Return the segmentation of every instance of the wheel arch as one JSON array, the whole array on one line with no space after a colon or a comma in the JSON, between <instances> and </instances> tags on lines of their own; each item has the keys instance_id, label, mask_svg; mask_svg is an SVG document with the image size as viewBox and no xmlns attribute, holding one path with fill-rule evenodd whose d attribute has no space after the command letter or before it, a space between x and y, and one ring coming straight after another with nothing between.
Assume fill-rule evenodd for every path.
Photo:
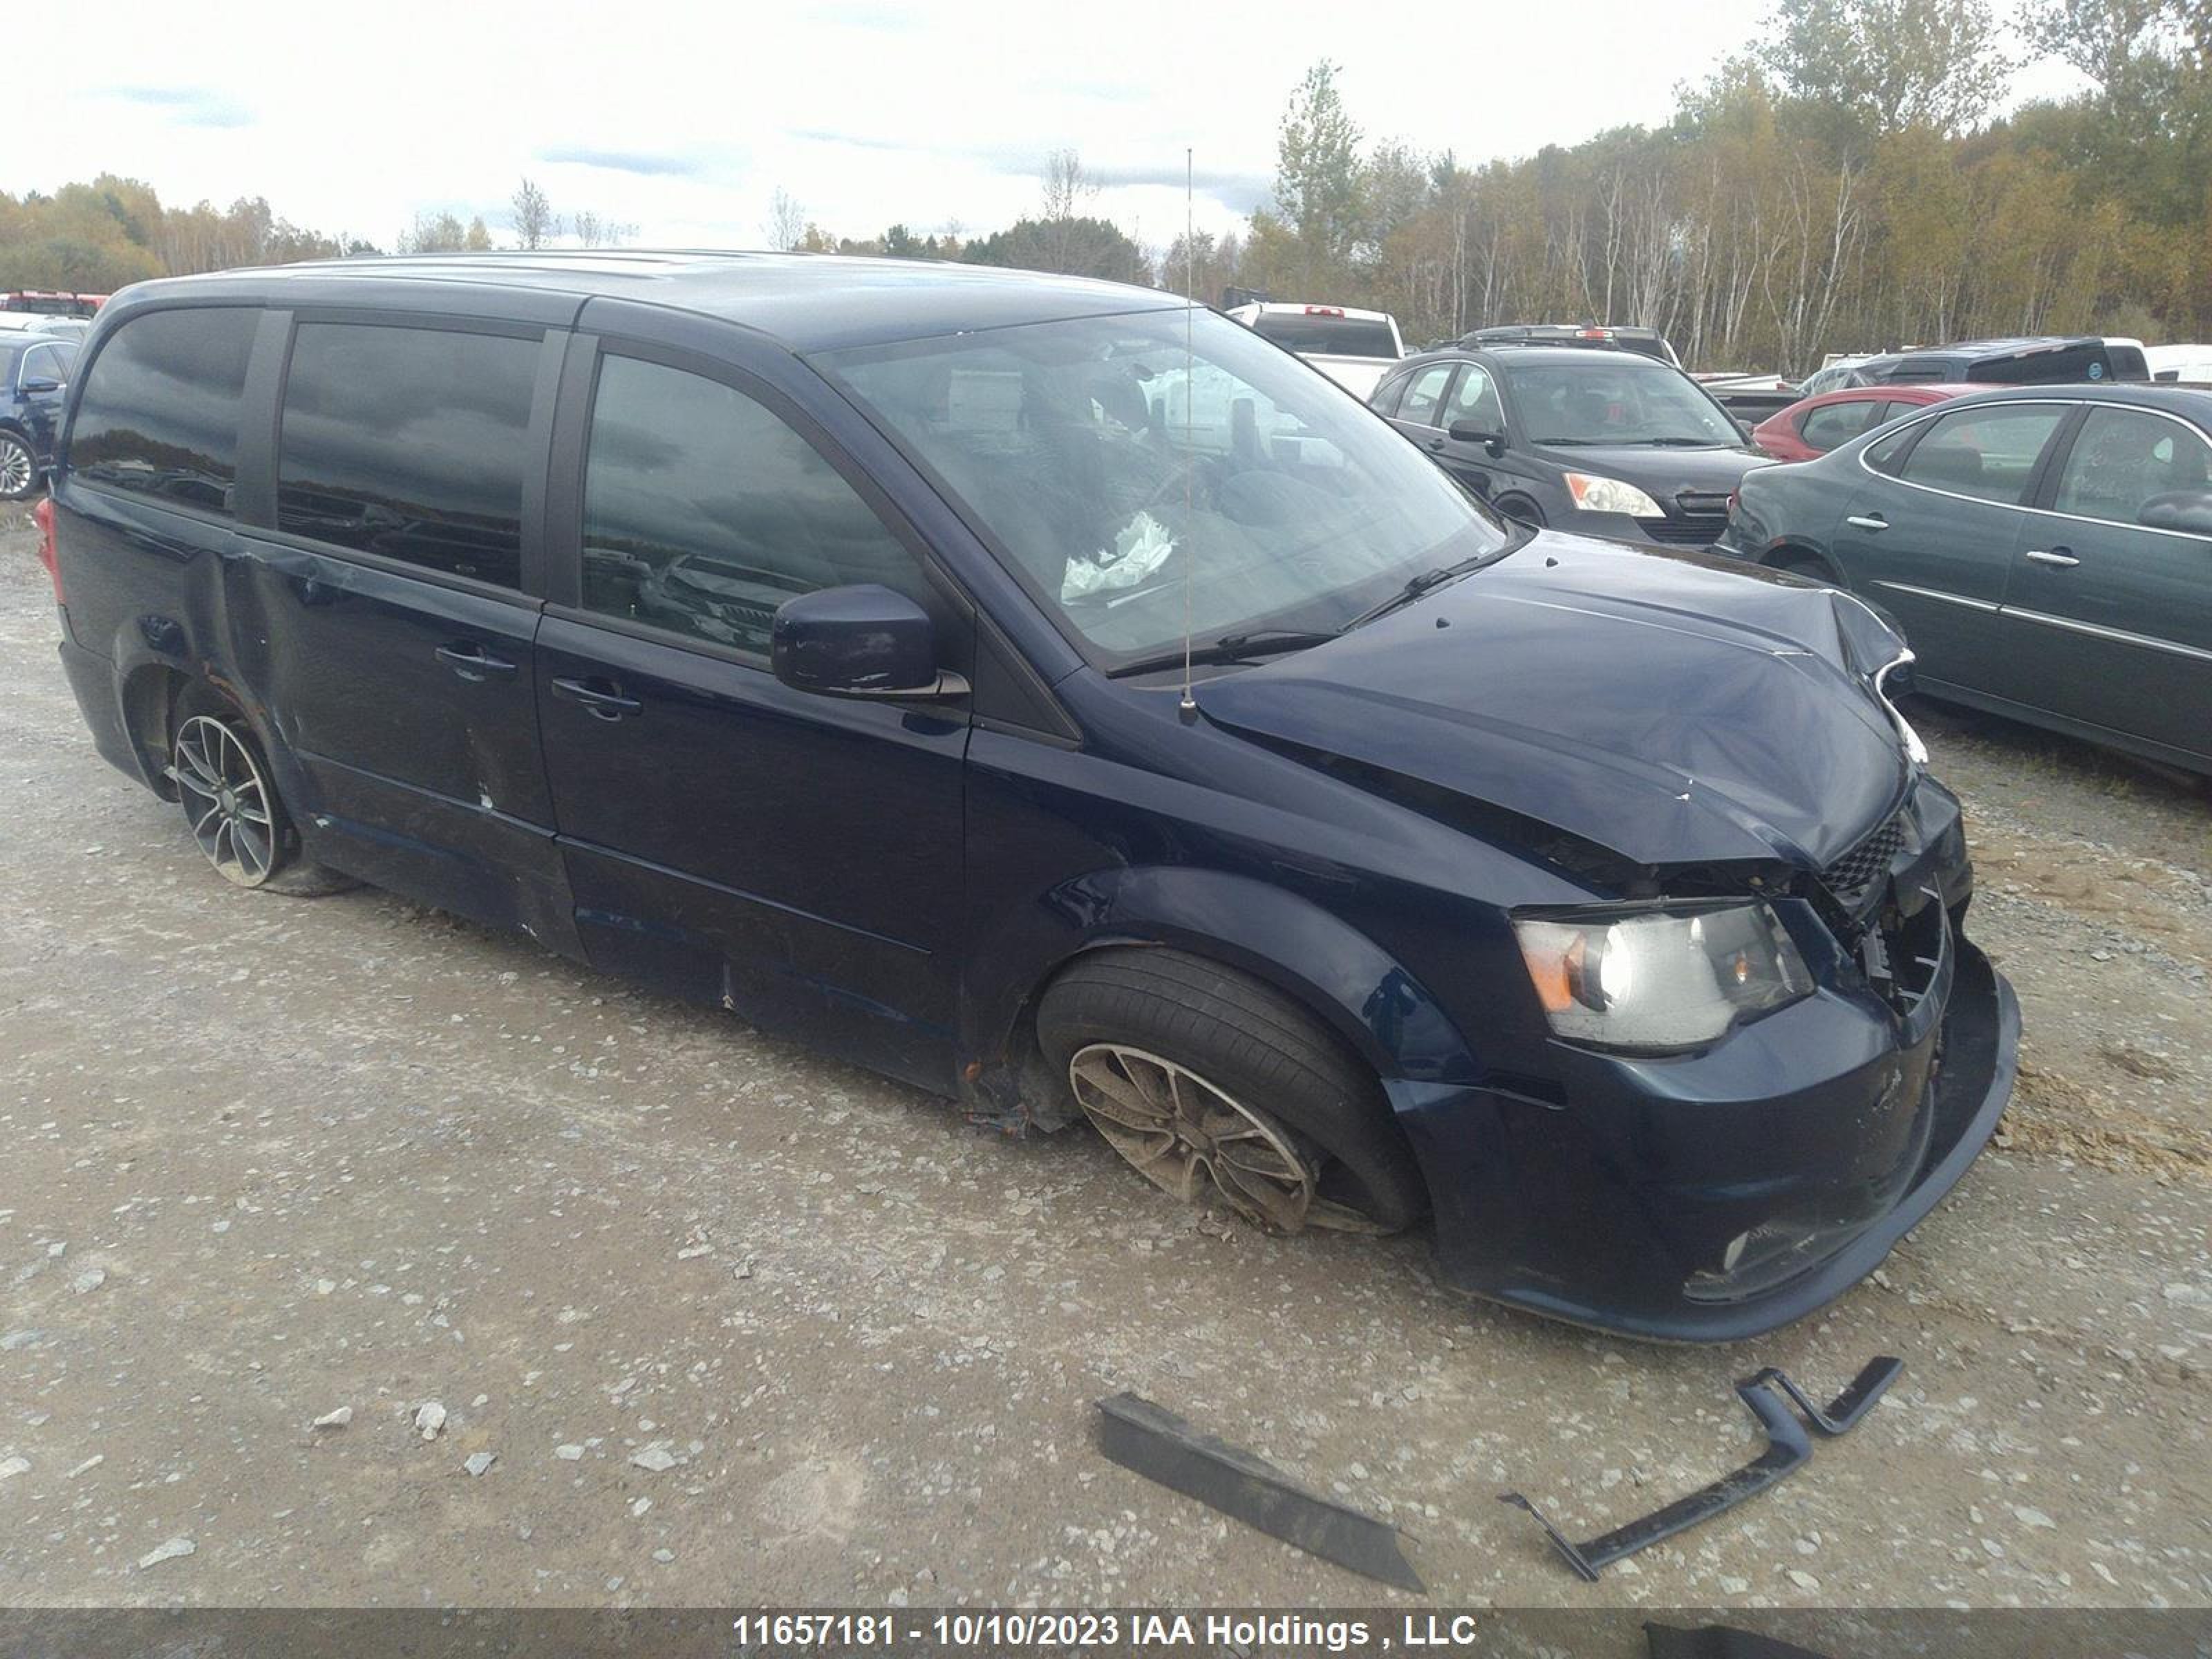
<instances>
[{"instance_id":1,"label":"wheel arch","mask_svg":"<svg viewBox=\"0 0 2212 1659\"><path fill-rule=\"evenodd\" d=\"M1825 551L1801 539L1785 538L1774 544L1760 556L1759 563L1770 568L1802 573L1808 566L1819 574L1820 579L1836 587L1848 586L1834 562Z\"/></svg>"},{"instance_id":2,"label":"wheel arch","mask_svg":"<svg viewBox=\"0 0 2212 1659\"><path fill-rule=\"evenodd\" d=\"M1050 916L1054 925L981 945L970 961L992 965L984 981L967 987L971 1055L963 1077L988 1098L1027 1121L1055 1100L1058 1081L1043 1076L1034 1030L1036 1008L1047 988L1073 962L1104 947L1166 946L1240 970L1284 994L1322 1024L1385 1088L1393 1081L1463 1085L1481 1074L1473 1048L1425 986L1376 942L1309 899L1252 878L1194 867L1133 866L1082 877L1055 889L1031 915Z\"/></svg>"}]
</instances>

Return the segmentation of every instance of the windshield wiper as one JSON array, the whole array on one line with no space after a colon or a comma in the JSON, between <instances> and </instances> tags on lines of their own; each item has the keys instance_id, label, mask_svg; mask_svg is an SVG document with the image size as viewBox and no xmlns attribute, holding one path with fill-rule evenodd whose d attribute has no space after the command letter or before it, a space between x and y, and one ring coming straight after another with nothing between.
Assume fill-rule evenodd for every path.
<instances>
[{"instance_id":1,"label":"windshield wiper","mask_svg":"<svg viewBox=\"0 0 2212 1659\"><path fill-rule=\"evenodd\" d=\"M1300 650L1327 642L1339 637L1336 631L1267 629L1231 633L1209 642L1195 643L1188 652L1188 660L1195 665L1252 660L1260 657ZM1125 678L1181 667L1186 660L1185 652L1179 647L1130 661L1107 672L1109 678Z\"/></svg>"},{"instance_id":2,"label":"windshield wiper","mask_svg":"<svg viewBox=\"0 0 2212 1659\"><path fill-rule=\"evenodd\" d=\"M1346 632L1394 611L1500 556L1504 550L1495 552L1476 555L1449 566L1434 568L1411 578L1395 594L1357 617L1346 625Z\"/></svg>"},{"instance_id":3,"label":"windshield wiper","mask_svg":"<svg viewBox=\"0 0 2212 1659\"><path fill-rule=\"evenodd\" d=\"M1645 447L1733 447L1733 441L1726 438L1670 436L1630 441L1633 443Z\"/></svg>"}]
</instances>

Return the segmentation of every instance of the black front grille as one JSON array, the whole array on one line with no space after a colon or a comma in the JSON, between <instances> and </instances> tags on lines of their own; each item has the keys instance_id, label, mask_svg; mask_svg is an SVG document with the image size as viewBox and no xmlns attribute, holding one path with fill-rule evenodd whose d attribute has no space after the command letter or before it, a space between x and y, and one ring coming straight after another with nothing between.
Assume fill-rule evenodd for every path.
<instances>
[{"instance_id":1,"label":"black front grille","mask_svg":"<svg viewBox=\"0 0 2212 1659\"><path fill-rule=\"evenodd\" d=\"M1846 910L1855 915L1862 911L1886 881L1892 864L1905 845L1904 813L1896 813L1820 873L1820 882Z\"/></svg>"},{"instance_id":2,"label":"black front grille","mask_svg":"<svg viewBox=\"0 0 2212 1659\"><path fill-rule=\"evenodd\" d=\"M1726 514L1675 516L1638 520L1645 533L1655 540L1675 544L1704 547L1717 540L1727 525Z\"/></svg>"}]
</instances>

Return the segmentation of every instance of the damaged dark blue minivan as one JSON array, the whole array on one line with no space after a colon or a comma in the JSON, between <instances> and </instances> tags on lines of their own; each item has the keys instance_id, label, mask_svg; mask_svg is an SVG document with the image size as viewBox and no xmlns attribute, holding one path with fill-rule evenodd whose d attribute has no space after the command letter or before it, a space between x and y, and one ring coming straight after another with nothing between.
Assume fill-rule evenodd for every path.
<instances>
[{"instance_id":1,"label":"damaged dark blue minivan","mask_svg":"<svg viewBox=\"0 0 2212 1659\"><path fill-rule=\"evenodd\" d=\"M1799 580L1508 525L1467 495L1378 416L1249 330L1145 289L976 269L780 256L533 253L312 265L145 284L102 310L73 388L47 531L70 679L101 753L179 805L214 869L239 886L307 892L364 880L799 1036L1010 1124L1090 1122L1149 1182L1276 1230L1433 1228L1448 1282L1533 1311L1652 1338L1730 1340L1805 1314L1855 1283L1960 1178L2008 1095L2019 1019L2009 989L1961 932L1972 883L1958 810L1889 700L1910 655L1865 605Z\"/></svg>"}]
</instances>

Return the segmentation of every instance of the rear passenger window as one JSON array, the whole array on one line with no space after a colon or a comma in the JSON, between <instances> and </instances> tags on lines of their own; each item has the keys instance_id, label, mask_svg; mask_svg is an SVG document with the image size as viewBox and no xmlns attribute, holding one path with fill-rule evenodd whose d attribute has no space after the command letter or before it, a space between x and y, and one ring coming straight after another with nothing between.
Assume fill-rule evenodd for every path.
<instances>
[{"instance_id":1,"label":"rear passenger window","mask_svg":"<svg viewBox=\"0 0 2212 1659\"><path fill-rule=\"evenodd\" d=\"M532 463L529 421L541 343L534 339L381 325L305 324L297 328L285 391L279 445L277 523L282 531L444 573L512 587L520 586L520 521L525 478Z\"/></svg>"},{"instance_id":2,"label":"rear passenger window","mask_svg":"<svg viewBox=\"0 0 2212 1659\"><path fill-rule=\"evenodd\" d=\"M242 307L185 307L143 314L125 323L105 343L89 371L71 428L66 467L77 481L216 513L229 513L236 474L240 410L249 354L259 313Z\"/></svg>"},{"instance_id":3,"label":"rear passenger window","mask_svg":"<svg viewBox=\"0 0 2212 1659\"><path fill-rule=\"evenodd\" d=\"M602 363L587 446L581 599L585 608L765 655L775 611L788 598L818 589L855 583L881 583L928 605L926 580L916 562L837 471L797 432L769 409L721 381L611 354Z\"/></svg>"},{"instance_id":4,"label":"rear passenger window","mask_svg":"<svg viewBox=\"0 0 2212 1659\"><path fill-rule=\"evenodd\" d=\"M1431 426L1437 424L1440 404L1455 364L1447 362L1423 369L1410 381L1398 417L1409 422Z\"/></svg>"}]
</instances>

